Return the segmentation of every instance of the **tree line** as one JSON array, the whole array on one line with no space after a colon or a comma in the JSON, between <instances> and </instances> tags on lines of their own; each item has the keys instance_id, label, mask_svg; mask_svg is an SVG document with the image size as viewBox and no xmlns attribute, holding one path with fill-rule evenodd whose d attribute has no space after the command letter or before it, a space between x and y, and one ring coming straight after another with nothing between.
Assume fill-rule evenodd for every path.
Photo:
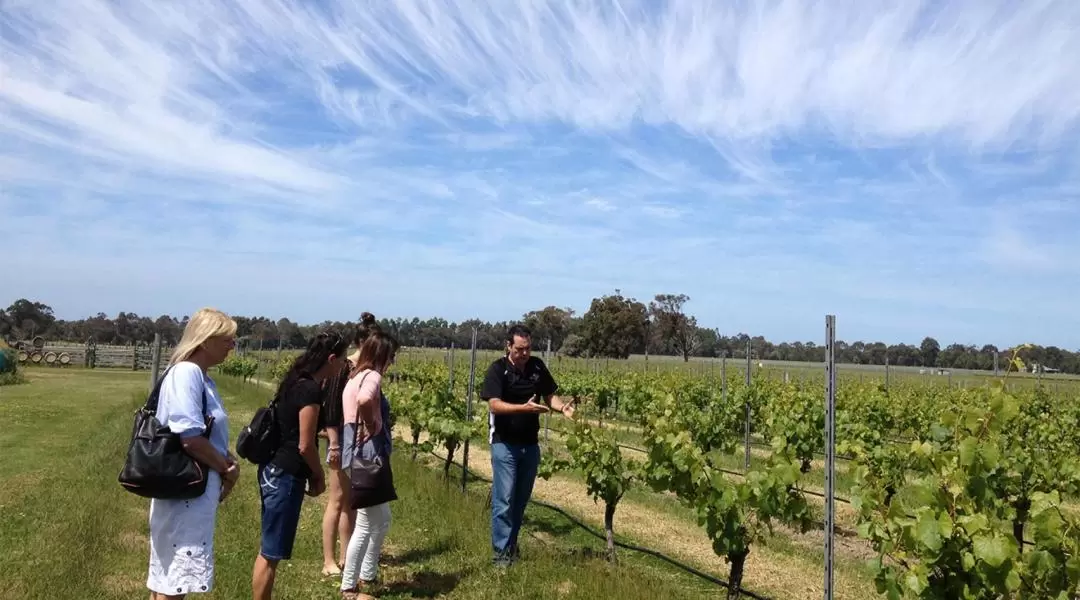
<instances>
[{"instance_id":1,"label":"tree line","mask_svg":"<svg viewBox=\"0 0 1080 600\"><path fill-rule=\"evenodd\" d=\"M573 309L550 306L525 313L520 320L532 329L537 350L550 349L564 356L622 358L640 354L678 356L686 360L695 357L745 358L748 344L752 359L812 362L825 360L825 347L812 341L773 343L763 337L741 333L725 335L718 329L699 326L695 317L684 311L689 297L683 294L658 294L647 304L618 291L593 299L585 314L578 316ZM151 342L157 332L167 344L176 344L189 317L162 315L156 318L123 311L111 318L104 313L78 320L57 320L50 305L21 298L0 312L0 336L12 343L42 335L45 339L123 345ZM1003 369L1009 357L1009 348L953 344L943 347L935 338L925 337L919 345L837 341L836 358L841 363L945 368L993 370L997 354ZM437 348L470 347L473 327L477 329L477 346L481 349L502 349L509 322L490 322L477 319L453 322L440 318L413 318L380 319L380 325L395 335L405 346ZM233 315L238 325L238 342L248 349L300 348L315 332L326 329L349 330L356 322L326 321L315 324L299 324L287 318ZM1080 373L1080 353L1054 347L1035 346L1020 353L1025 362L1068 373Z\"/></svg>"}]
</instances>

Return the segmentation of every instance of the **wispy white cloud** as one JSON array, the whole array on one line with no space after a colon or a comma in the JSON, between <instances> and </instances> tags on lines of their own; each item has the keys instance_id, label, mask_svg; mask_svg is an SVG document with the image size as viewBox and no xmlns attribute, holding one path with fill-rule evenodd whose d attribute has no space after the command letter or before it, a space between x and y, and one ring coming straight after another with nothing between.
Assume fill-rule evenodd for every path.
<instances>
[{"instance_id":1,"label":"wispy white cloud","mask_svg":"<svg viewBox=\"0 0 1080 600\"><path fill-rule=\"evenodd\" d=\"M642 295L691 287L703 323L743 323L745 329L775 327L774 337L805 338L819 330L814 316L805 329L766 314L762 294L804 296L826 277L835 302L873 324L865 297L896 298L927 311L975 310L971 295L1023 284L1048 297L1078 291L1059 276L1079 250L1080 160L1079 4L1067 0L874 3L779 0L758 4L692 1L371 2L298 3L279 0L152 2L145 0L15 0L5 3L0 73L0 235L28 251L0 273L20 295L74 294L74 288L43 284L43 275L70 276L62 265L103 255L130 268L101 277L151 279L155 259L214 256L215 282L228 289L253 265L283 273L346 256L346 266L379 271L381 310L510 317L538 302L585 306L590 296L619 287ZM531 268L542 274L505 299L470 296L497 272L510 276ZM305 302L293 301L298 318L321 320ZM236 293L231 301L248 311L257 295ZM1021 336L984 319L989 335ZM923 280L958 287L937 291ZM65 238L62 248L41 240Z\"/></svg>"}]
</instances>

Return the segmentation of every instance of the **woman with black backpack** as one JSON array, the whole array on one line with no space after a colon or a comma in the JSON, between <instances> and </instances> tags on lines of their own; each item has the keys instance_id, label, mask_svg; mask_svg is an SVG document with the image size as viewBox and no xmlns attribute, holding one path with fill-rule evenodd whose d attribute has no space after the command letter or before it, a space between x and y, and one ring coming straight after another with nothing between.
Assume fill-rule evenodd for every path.
<instances>
[{"instance_id":1,"label":"woman with black backpack","mask_svg":"<svg viewBox=\"0 0 1080 600\"><path fill-rule=\"evenodd\" d=\"M270 600L279 561L290 559L305 494L314 497L324 492L326 484L318 453L317 433L323 396L322 387L326 380L338 373L345 365L349 340L336 333L320 333L311 340L305 352L297 357L279 385L274 404L278 444L272 458L257 469L261 500L261 549L254 566L252 578L253 595L256 600Z\"/></svg>"}]
</instances>

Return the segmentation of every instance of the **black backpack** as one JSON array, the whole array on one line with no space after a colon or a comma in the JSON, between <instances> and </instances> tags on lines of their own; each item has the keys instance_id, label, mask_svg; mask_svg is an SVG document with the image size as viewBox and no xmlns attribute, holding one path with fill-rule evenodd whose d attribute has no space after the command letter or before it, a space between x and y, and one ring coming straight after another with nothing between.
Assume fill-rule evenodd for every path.
<instances>
[{"instance_id":1,"label":"black backpack","mask_svg":"<svg viewBox=\"0 0 1080 600\"><path fill-rule=\"evenodd\" d=\"M244 427L237 438L236 447L237 454L241 457L256 465L264 465L269 463L273 458L280 444L280 431L276 411L277 397L275 397L268 406L257 410L250 423Z\"/></svg>"}]
</instances>

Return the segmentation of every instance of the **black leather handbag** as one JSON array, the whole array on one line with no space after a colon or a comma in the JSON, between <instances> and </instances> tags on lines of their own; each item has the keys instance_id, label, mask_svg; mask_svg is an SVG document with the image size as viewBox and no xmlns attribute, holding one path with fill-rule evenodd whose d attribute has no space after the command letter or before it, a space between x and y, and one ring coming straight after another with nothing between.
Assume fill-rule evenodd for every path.
<instances>
[{"instance_id":1,"label":"black leather handbag","mask_svg":"<svg viewBox=\"0 0 1080 600\"><path fill-rule=\"evenodd\" d=\"M350 508L355 509L365 508L389 502L397 499L396 491L394 487L390 461L389 457L380 451L373 459L362 458L361 448L353 444L355 448L350 466ZM380 432L376 437L384 435Z\"/></svg>"},{"instance_id":2,"label":"black leather handbag","mask_svg":"<svg viewBox=\"0 0 1080 600\"><path fill-rule=\"evenodd\" d=\"M156 418L160 390L167 371L157 382L146 403L135 415L133 429L125 463L118 479L123 488L141 497L163 499L194 499L205 493L208 479L208 468L185 452L181 438ZM206 392L204 388L202 408L207 423L202 437L209 438L214 420L207 412Z\"/></svg>"},{"instance_id":3,"label":"black leather handbag","mask_svg":"<svg viewBox=\"0 0 1080 600\"><path fill-rule=\"evenodd\" d=\"M356 431L354 440L352 457L349 467L350 489L350 508L357 509L379 505L397 499L389 457L382 447L378 449L374 458L369 459L362 456L362 447L359 442L361 430L360 426L363 422L359 417L359 410L355 427ZM385 429L373 436L372 442L386 444Z\"/></svg>"}]
</instances>

